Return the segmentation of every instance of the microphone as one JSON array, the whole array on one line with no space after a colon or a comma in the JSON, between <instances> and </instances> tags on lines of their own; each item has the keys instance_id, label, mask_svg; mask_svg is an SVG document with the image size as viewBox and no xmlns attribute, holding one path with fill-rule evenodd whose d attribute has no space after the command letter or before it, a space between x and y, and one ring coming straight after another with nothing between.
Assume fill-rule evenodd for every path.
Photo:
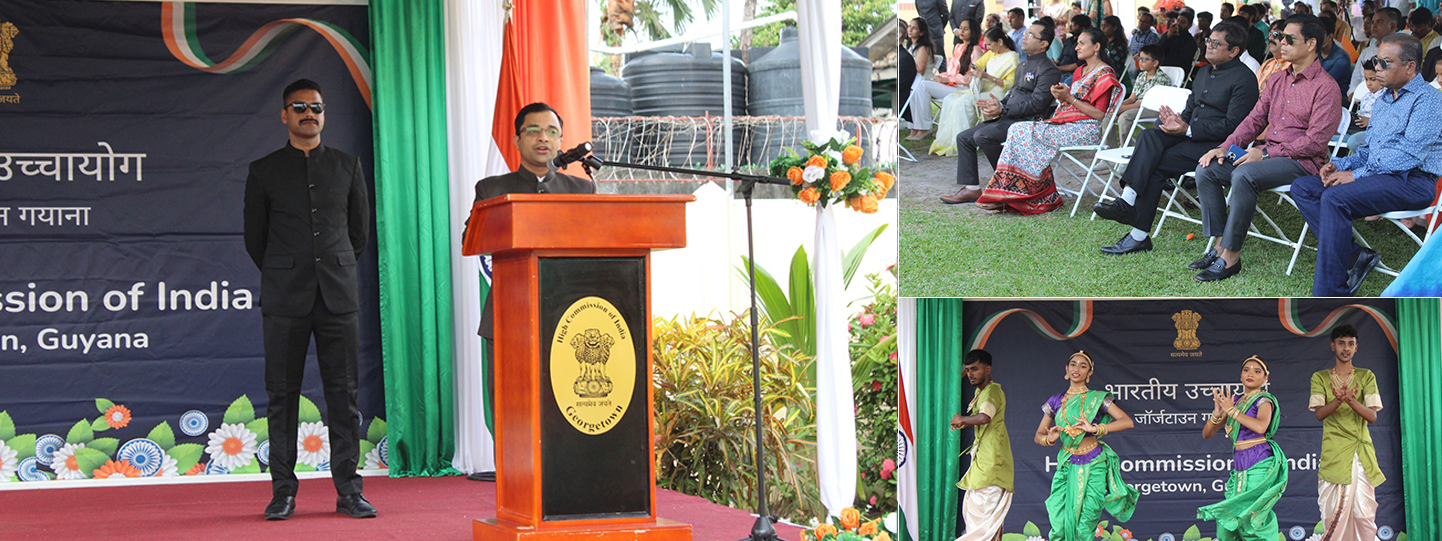
<instances>
[{"instance_id":1,"label":"microphone","mask_svg":"<svg viewBox=\"0 0 1442 541\"><path fill-rule=\"evenodd\" d=\"M552 172L560 170L569 164L583 159L592 151L592 145L590 142L584 142L579 145L559 155L546 163Z\"/></svg>"}]
</instances>

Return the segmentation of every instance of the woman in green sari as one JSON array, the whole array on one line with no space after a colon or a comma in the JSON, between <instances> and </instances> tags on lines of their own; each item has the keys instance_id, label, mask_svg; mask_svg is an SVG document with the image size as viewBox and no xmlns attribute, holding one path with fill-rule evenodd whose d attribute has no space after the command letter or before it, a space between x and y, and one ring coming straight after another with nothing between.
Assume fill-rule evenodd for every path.
<instances>
[{"instance_id":1,"label":"woman in green sari","mask_svg":"<svg viewBox=\"0 0 1442 541\"><path fill-rule=\"evenodd\" d=\"M1260 357L1252 356L1244 361L1241 375L1243 393L1229 396L1221 387L1212 390L1215 407L1210 419L1204 422L1203 437L1209 438L1224 428L1234 447L1233 468L1227 481L1223 501L1198 509L1198 519L1217 521L1217 541L1273 541L1279 538L1278 520L1272 509L1285 490L1288 478L1288 463L1279 445L1272 439L1279 427L1279 404L1274 396L1262 390L1269 377L1268 367Z\"/></svg>"},{"instance_id":2,"label":"woman in green sari","mask_svg":"<svg viewBox=\"0 0 1442 541\"><path fill-rule=\"evenodd\" d=\"M1087 385L1095 365L1086 353L1080 351L1071 355L1067 364L1066 378L1070 383L1069 389L1050 398L1043 407L1044 415L1034 438L1037 444L1045 446L1060 444L1062 448L1057 457L1058 467L1053 479L1050 496L1045 501L1051 527L1049 540L1054 541L1091 541L1104 508L1119 522L1128 521L1134 512L1139 493L1121 479L1119 456L1098 438L1107 434L1133 428L1133 422L1115 403L1111 393L1089 389Z\"/></svg>"}]
</instances>

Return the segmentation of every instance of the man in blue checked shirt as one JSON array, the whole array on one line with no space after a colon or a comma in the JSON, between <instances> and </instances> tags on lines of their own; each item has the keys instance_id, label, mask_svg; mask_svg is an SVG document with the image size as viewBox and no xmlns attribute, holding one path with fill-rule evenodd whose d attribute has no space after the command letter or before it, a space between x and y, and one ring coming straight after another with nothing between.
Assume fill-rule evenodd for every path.
<instances>
[{"instance_id":1,"label":"man in blue checked shirt","mask_svg":"<svg viewBox=\"0 0 1442 541\"><path fill-rule=\"evenodd\" d=\"M1432 202L1435 185L1442 169L1442 95L1418 75L1423 49L1419 39L1405 34L1394 34L1382 38L1376 60L1377 73L1383 78L1386 87L1374 107L1367 133L1367 143L1350 156L1334 159L1320 169L1319 175L1299 178L1293 183L1291 191L1298 207L1317 237L1319 244L1313 290L1313 296L1354 296L1366 276L1378 265L1377 252L1354 243L1351 227L1352 220L1392 211L1424 208Z\"/></svg>"}]
</instances>

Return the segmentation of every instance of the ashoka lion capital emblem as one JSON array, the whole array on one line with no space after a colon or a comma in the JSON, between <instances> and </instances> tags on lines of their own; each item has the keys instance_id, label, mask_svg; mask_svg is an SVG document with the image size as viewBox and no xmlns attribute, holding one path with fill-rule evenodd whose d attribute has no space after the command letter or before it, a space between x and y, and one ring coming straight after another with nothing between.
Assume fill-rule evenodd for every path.
<instances>
[{"instance_id":1,"label":"ashoka lion capital emblem","mask_svg":"<svg viewBox=\"0 0 1442 541\"><path fill-rule=\"evenodd\" d=\"M1197 336L1196 332L1199 326L1201 315L1189 310L1184 310L1177 313L1172 316L1178 333L1177 337L1174 341L1174 347L1179 350L1194 350L1200 347L1201 343Z\"/></svg>"},{"instance_id":2,"label":"ashoka lion capital emblem","mask_svg":"<svg viewBox=\"0 0 1442 541\"><path fill-rule=\"evenodd\" d=\"M602 334L600 330L591 328L573 336L570 343L575 352L575 357L580 367L580 373L574 384L573 390L581 398L600 398L608 396L613 388L613 383L606 373L605 368L610 356L611 349L615 342L615 338L608 334Z\"/></svg>"}]
</instances>

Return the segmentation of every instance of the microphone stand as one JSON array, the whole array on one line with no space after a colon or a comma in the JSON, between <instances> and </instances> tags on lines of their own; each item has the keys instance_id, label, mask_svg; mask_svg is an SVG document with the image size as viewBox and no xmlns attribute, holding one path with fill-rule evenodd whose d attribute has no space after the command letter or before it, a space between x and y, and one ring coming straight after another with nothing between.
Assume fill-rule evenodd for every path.
<instances>
[{"instance_id":1,"label":"microphone stand","mask_svg":"<svg viewBox=\"0 0 1442 541\"><path fill-rule=\"evenodd\" d=\"M606 161L590 156L583 159L583 164L589 176L592 167L611 166L717 178L727 178L739 183L739 189L745 202L747 231L748 269L750 296L751 353L753 368L753 380L757 484L758 498L756 512L758 516L748 537L739 541L779 541L768 511L765 477L763 434L763 418L761 398L758 332L757 295L755 274L753 218L752 213L753 190L757 183L790 186L791 180L772 176L743 174L735 171L722 172Z\"/></svg>"}]
</instances>

